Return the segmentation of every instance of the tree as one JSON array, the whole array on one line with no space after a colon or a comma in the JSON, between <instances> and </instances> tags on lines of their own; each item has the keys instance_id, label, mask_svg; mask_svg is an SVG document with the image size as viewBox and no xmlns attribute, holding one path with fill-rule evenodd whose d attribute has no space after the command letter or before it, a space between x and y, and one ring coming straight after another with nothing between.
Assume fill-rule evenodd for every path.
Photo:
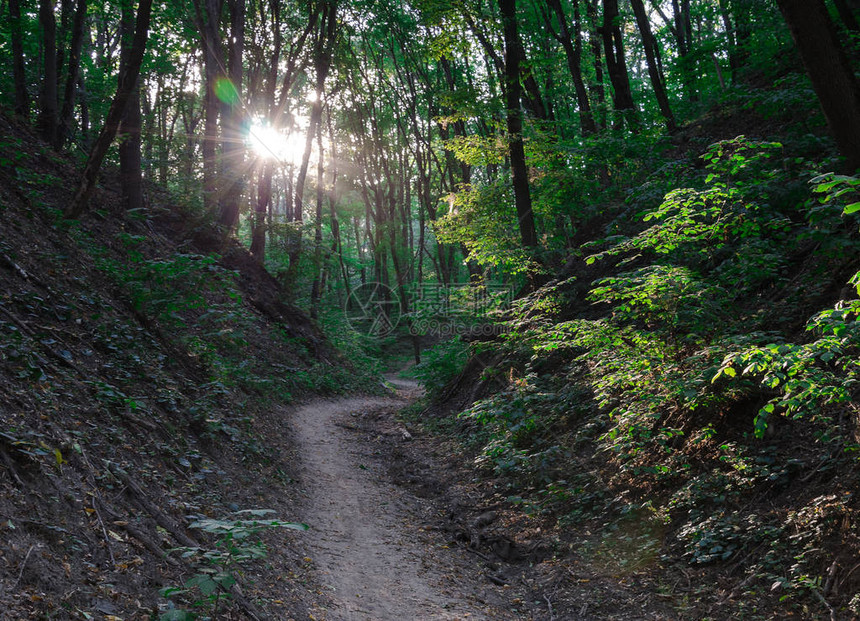
<instances>
[{"instance_id":1,"label":"tree","mask_svg":"<svg viewBox=\"0 0 860 621\"><path fill-rule=\"evenodd\" d=\"M290 104L290 92L299 74L305 67L308 61L302 56L308 38L315 28L319 17L319 8L312 9L303 29L286 51L285 68L283 76L279 78L279 69L282 62L282 50L284 43L281 26L282 22L282 4L276 0L270 0L269 5L271 15L272 29L274 33L268 67L259 69L266 74L264 97L264 108L267 119L271 126L281 130ZM266 218L272 211L272 189L273 167L272 155L267 153L258 176L257 195L252 231L251 253L260 261L264 261L266 244ZM262 19L266 18L263 12Z\"/></svg>"},{"instance_id":2,"label":"tree","mask_svg":"<svg viewBox=\"0 0 860 621\"><path fill-rule=\"evenodd\" d=\"M548 7L553 11L559 24L559 29L557 33L552 26L549 16L544 17L548 28L564 49L569 73L573 82L580 116L581 133L585 136L596 133L596 127L588 95L582 73L582 39L579 8L579 0L573 0L574 10L573 33L572 35L566 15L559 0L546 0Z\"/></svg>"},{"instance_id":3,"label":"tree","mask_svg":"<svg viewBox=\"0 0 860 621\"><path fill-rule=\"evenodd\" d=\"M224 63L220 32L220 23L224 0L193 0L194 20L200 34L204 61L204 133L201 144L203 175L203 200L204 210L208 213L215 213L217 206L217 154L218 132L219 99L217 91L219 84L227 84L218 81L224 77L222 71Z\"/></svg>"},{"instance_id":4,"label":"tree","mask_svg":"<svg viewBox=\"0 0 860 621\"><path fill-rule=\"evenodd\" d=\"M650 79L660 111L666 122L667 129L671 133L676 131L676 123L669 102L659 55L659 48L652 32L649 19L644 5L643 0L630 0L641 36Z\"/></svg>"},{"instance_id":5,"label":"tree","mask_svg":"<svg viewBox=\"0 0 860 621\"><path fill-rule=\"evenodd\" d=\"M15 100L14 109L16 114L26 118L29 114L29 97L27 91L23 46L23 29L20 0L9 0L9 5L11 32L13 64L13 77L15 93Z\"/></svg>"},{"instance_id":6,"label":"tree","mask_svg":"<svg viewBox=\"0 0 860 621\"><path fill-rule=\"evenodd\" d=\"M129 97L119 130L121 137L119 145L120 177L123 202L126 209L140 209L143 205L142 171L141 166L141 122L140 89L136 83ZM130 0L121 0L121 65L126 66L129 61L135 26L133 9Z\"/></svg>"},{"instance_id":7,"label":"tree","mask_svg":"<svg viewBox=\"0 0 860 621\"><path fill-rule=\"evenodd\" d=\"M118 85L102 129L91 150L83 172L80 184L72 201L63 213L68 218L77 218L83 213L94 190L97 177L105 156L115 136L129 100L136 86L147 41L151 14L152 0L140 0L136 18L135 29L127 64L121 67L118 78Z\"/></svg>"},{"instance_id":8,"label":"tree","mask_svg":"<svg viewBox=\"0 0 860 621\"><path fill-rule=\"evenodd\" d=\"M66 80L65 84L62 109L60 113L55 146L60 149L65 142L72 124L78 82L87 8L87 0L77 0L69 51L69 56Z\"/></svg>"},{"instance_id":9,"label":"tree","mask_svg":"<svg viewBox=\"0 0 860 621\"><path fill-rule=\"evenodd\" d=\"M314 139L321 120L325 84L331 65L332 56L337 34L336 30L337 22L337 9L336 0L331 0L323 5L319 29L313 52L313 64L316 78L315 89L315 98L313 102L305 144L299 171L296 179L294 212L299 223L302 219L304 188ZM299 237L299 241L290 252L289 280L293 279L297 271L301 248Z\"/></svg>"},{"instance_id":10,"label":"tree","mask_svg":"<svg viewBox=\"0 0 860 621\"><path fill-rule=\"evenodd\" d=\"M618 0L604 0L604 20L601 30L607 67L614 94L613 99L615 109L619 114L619 119L615 126L620 127L622 120L626 119L629 126L634 130L638 124L638 117L632 94L627 67L620 24L621 20L618 7Z\"/></svg>"},{"instance_id":11,"label":"tree","mask_svg":"<svg viewBox=\"0 0 860 621\"><path fill-rule=\"evenodd\" d=\"M589 38L589 47L591 51L595 78L589 87L597 106L598 112L597 124L600 129L606 129L606 99L604 83L604 75L602 58L600 29L598 25L598 0L585 0L587 17L589 24L588 32Z\"/></svg>"},{"instance_id":12,"label":"tree","mask_svg":"<svg viewBox=\"0 0 860 621\"><path fill-rule=\"evenodd\" d=\"M522 245L533 251L538 244L528 178L528 170L524 154L522 113L521 109L520 64L522 56L521 45L518 31L516 11L516 0L498 0L503 26L505 49L505 83L506 121L510 154L511 169L517 217Z\"/></svg>"},{"instance_id":13,"label":"tree","mask_svg":"<svg viewBox=\"0 0 860 621\"><path fill-rule=\"evenodd\" d=\"M823 0L776 0L787 23L818 98L832 134L846 162L849 172L853 172L860 168L860 87L837 36L835 28Z\"/></svg>"},{"instance_id":14,"label":"tree","mask_svg":"<svg viewBox=\"0 0 860 621\"><path fill-rule=\"evenodd\" d=\"M40 102L40 108L37 126L43 139L52 145L56 143L57 133L58 81L56 31L56 23L54 13L55 3L51 0L40 0L39 13L39 19L43 37L43 43L44 73L42 83Z\"/></svg>"},{"instance_id":15,"label":"tree","mask_svg":"<svg viewBox=\"0 0 860 621\"><path fill-rule=\"evenodd\" d=\"M227 80L222 88L222 164L220 172L223 189L219 195L219 222L226 233L232 231L238 220L244 170L244 149L242 97L243 62L245 31L245 0L227 0L230 17L230 32L228 48L228 71Z\"/></svg>"}]
</instances>

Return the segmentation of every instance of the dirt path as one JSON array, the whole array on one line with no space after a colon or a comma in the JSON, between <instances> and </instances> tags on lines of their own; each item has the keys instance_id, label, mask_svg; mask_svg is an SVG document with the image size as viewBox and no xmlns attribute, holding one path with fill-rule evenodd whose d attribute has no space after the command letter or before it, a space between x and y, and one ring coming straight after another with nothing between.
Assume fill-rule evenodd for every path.
<instances>
[{"instance_id":1,"label":"dirt path","mask_svg":"<svg viewBox=\"0 0 860 621\"><path fill-rule=\"evenodd\" d=\"M514 619L498 605L502 603L476 568L474 562L461 551L448 549L442 534L423 528L424 518L432 508L425 501L390 483L378 456L379 446L358 428L363 418L404 406L415 385L397 381L398 398L357 398L317 402L300 408L291 415L293 432L302 456L301 478L306 497L300 518L312 527L302 538L302 545L312 562L321 585L321 598L311 618L330 621L393 620ZM386 433L403 433L392 420Z\"/></svg>"}]
</instances>

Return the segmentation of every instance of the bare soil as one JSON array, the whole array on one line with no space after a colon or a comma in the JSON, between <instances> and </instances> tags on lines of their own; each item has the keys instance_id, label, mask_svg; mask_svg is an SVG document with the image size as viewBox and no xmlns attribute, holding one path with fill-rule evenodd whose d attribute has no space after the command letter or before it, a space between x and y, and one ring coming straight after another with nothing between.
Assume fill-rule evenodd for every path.
<instances>
[{"instance_id":1,"label":"bare soil","mask_svg":"<svg viewBox=\"0 0 860 621\"><path fill-rule=\"evenodd\" d=\"M414 382L388 377L388 383L396 388L396 397L362 397L315 401L282 415L291 425L289 444L294 449L301 492L291 515L309 524L310 530L293 539L292 554L304 555L303 587L294 610L307 609L308 618L319 621L456 620L663 620L686 618L665 601L666 595L643 571L618 571L576 551L577 546L559 540L545 521L513 509L457 446L402 416L403 408L421 395Z\"/></svg>"},{"instance_id":2,"label":"bare soil","mask_svg":"<svg viewBox=\"0 0 860 621\"><path fill-rule=\"evenodd\" d=\"M415 386L401 381L399 398L362 397L313 402L290 414L294 439L301 452L300 477L305 496L298 516L312 527L299 541L315 570L315 576L321 588L318 598L311 603L311 618L322 620L453 619L525 619L531 616L511 609L503 588L492 584L477 570L475 561L462 550L453 549L445 536L431 524L439 518L435 504L391 483L382 452L385 437L404 443L411 441L411 433L393 419L393 413L407 403L403 398L414 394Z\"/></svg>"}]
</instances>

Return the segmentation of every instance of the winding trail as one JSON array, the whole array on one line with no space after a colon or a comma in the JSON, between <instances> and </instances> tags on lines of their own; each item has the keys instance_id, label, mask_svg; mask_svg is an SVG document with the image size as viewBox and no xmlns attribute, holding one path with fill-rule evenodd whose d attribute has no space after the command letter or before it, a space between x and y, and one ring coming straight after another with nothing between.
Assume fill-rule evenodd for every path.
<instances>
[{"instance_id":1,"label":"winding trail","mask_svg":"<svg viewBox=\"0 0 860 621\"><path fill-rule=\"evenodd\" d=\"M303 545L316 570L324 598L310 618L329 621L398 620L512 619L510 614L488 602L498 600L475 570L475 564L459 551L447 549L443 536L422 526L431 504L390 483L378 453L381 448L356 425L368 417L390 416L391 433L400 433L391 413L407 404L417 386L397 379L398 399L365 397L315 402L292 412L292 430L302 454L301 478L306 497L300 518L312 527L303 537Z\"/></svg>"}]
</instances>

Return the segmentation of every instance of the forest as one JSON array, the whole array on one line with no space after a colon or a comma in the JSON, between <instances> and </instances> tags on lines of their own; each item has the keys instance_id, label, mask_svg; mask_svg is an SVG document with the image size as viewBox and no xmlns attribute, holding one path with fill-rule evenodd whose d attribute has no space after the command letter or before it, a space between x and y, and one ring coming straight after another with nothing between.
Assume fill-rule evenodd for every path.
<instances>
[{"instance_id":1,"label":"forest","mask_svg":"<svg viewBox=\"0 0 860 621\"><path fill-rule=\"evenodd\" d=\"M144 620L239 619L860 619L860 221L860 0L181 0L0 0L0 610L4 618Z\"/></svg>"}]
</instances>

